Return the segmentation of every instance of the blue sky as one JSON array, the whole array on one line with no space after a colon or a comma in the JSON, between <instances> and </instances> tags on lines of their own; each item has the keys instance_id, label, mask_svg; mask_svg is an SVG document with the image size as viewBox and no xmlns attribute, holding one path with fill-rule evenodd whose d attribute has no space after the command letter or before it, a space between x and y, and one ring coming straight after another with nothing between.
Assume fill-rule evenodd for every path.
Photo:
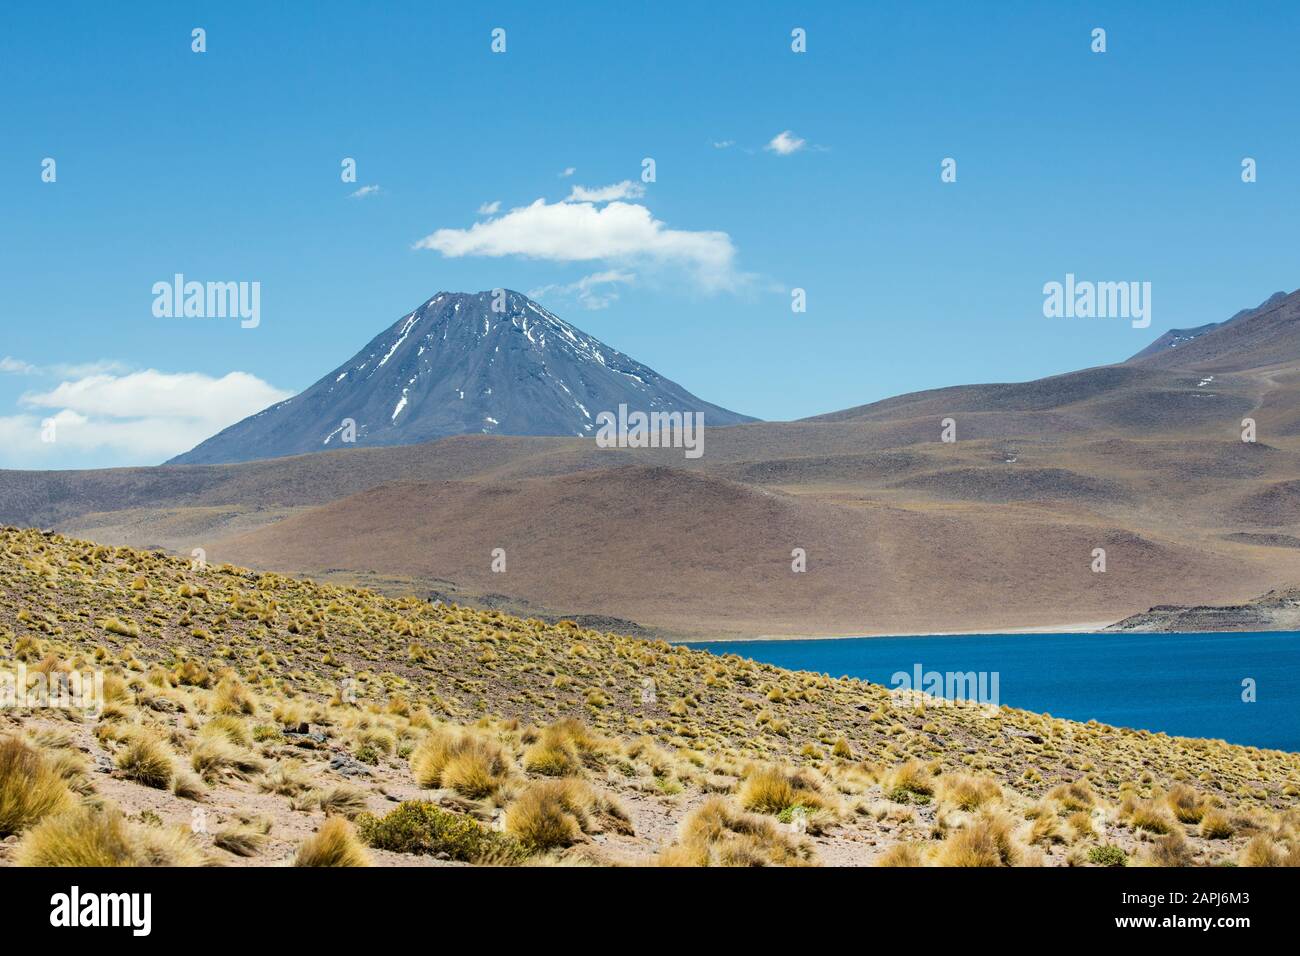
<instances>
[{"instance_id":1,"label":"blue sky","mask_svg":"<svg viewBox=\"0 0 1300 956\"><path fill-rule=\"evenodd\" d=\"M540 293L552 311L712 401L762 418L795 419L923 388L968 382L1021 380L1126 358L1167 329L1219 320L1299 283L1300 127L1294 115L1300 6L1282 3L723 3L457 4L45 4L0 12L0 277L0 467L79 467L158 462L256 405L304 388L433 293L506 287ZM1042 286L1069 273L1092 280L1152 282L1152 324L1142 331L1121 320L1044 318ZM180 271L193 280L261 282L261 324L154 317L152 286ZM573 191L627 182L622 199L578 210ZM52 445L36 439L41 420L67 411L69 426ZM342 158L357 159L358 183L340 182ZM1242 157L1257 159L1258 182L1241 182ZM598 233L553 236L583 217ZM192 28L207 29L207 53L191 52ZM792 287L807 290L807 312L791 313ZM807 30L807 53L790 51L792 28ZM1092 28L1107 30L1107 52L1090 52ZM944 157L957 159L957 182L939 181ZM512 215L541 199L545 222ZM642 158L655 158L656 182L641 184ZM494 27L506 29L506 53L490 52ZM56 159L57 182L41 182L43 158ZM584 298L576 282L614 275ZM793 152L764 148L786 130Z\"/></svg>"}]
</instances>

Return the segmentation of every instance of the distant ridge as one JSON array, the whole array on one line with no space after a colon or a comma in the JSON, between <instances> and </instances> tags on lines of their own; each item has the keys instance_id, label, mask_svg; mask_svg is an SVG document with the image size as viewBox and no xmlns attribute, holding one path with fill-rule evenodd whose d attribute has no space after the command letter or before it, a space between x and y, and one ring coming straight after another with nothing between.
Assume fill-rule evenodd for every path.
<instances>
[{"instance_id":1,"label":"distant ridge","mask_svg":"<svg viewBox=\"0 0 1300 956\"><path fill-rule=\"evenodd\" d=\"M1300 352L1300 292L1288 294L1279 290L1255 308L1240 311L1227 320L1187 329L1172 329L1129 359L1129 363L1143 363L1167 368L1182 367L1213 367L1237 369L1261 366L1295 358Z\"/></svg>"}]
</instances>

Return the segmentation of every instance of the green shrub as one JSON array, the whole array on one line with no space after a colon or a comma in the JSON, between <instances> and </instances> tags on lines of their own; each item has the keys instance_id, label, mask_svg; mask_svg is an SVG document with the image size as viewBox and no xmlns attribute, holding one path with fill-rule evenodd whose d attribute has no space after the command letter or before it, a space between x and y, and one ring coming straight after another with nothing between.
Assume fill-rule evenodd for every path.
<instances>
[{"instance_id":1,"label":"green shrub","mask_svg":"<svg viewBox=\"0 0 1300 956\"><path fill-rule=\"evenodd\" d=\"M519 862L525 855L515 840L486 828L468 816L449 812L425 801L405 801L382 818L365 812L354 821L361 838L371 847L395 852L434 855L445 852L452 860L474 863L510 864Z\"/></svg>"},{"instance_id":2,"label":"green shrub","mask_svg":"<svg viewBox=\"0 0 1300 956\"><path fill-rule=\"evenodd\" d=\"M252 739L257 742L265 742L270 741L279 742L283 742L283 736L278 728L264 724L259 724L254 727L252 733Z\"/></svg>"},{"instance_id":3,"label":"green shrub","mask_svg":"<svg viewBox=\"0 0 1300 956\"><path fill-rule=\"evenodd\" d=\"M1089 851L1088 860L1094 865L1110 867L1122 867L1127 865L1127 856L1121 848L1114 846L1096 846Z\"/></svg>"}]
</instances>

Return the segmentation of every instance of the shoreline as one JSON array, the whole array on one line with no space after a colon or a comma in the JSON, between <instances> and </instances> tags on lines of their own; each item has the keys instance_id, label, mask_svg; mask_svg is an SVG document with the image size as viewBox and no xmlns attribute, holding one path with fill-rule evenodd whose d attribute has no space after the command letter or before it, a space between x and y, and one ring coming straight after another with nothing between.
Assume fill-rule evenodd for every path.
<instances>
[{"instance_id":1,"label":"shoreline","mask_svg":"<svg viewBox=\"0 0 1300 956\"><path fill-rule=\"evenodd\" d=\"M728 643L745 643L763 641L827 641L876 638L961 637L1012 635L1021 634L1063 634L1100 633L1115 622L1110 620L1053 625L1041 625L999 629L943 631L898 632L888 631L830 635L796 635L786 634L728 637L723 636L678 638L671 642L677 644Z\"/></svg>"}]
</instances>

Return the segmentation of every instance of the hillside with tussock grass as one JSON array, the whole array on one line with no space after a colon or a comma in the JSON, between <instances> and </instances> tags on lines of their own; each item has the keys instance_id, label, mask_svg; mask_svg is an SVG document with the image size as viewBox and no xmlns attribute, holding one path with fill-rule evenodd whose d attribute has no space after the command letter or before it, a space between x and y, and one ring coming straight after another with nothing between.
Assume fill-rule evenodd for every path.
<instances>
[{"instance_id":1,"label":"hillside with tussock grass","mask_svg":"<svg viewBox=\"0 0 1300 956\"><path fill-rule=\"evenodd\" d=\"M892 699L885 688L581 628L373 593L226 566L199 569L172 557L11 528L0 531L0 671L33 687L66 687L81 673L103 675L101 709L0 708L0 863L8 865L881 865L885 866L1188 865L1294 865L1300 862L1300 755L1074 722L1002 707L992 713Z\"/></svg>"}]
</instances>

